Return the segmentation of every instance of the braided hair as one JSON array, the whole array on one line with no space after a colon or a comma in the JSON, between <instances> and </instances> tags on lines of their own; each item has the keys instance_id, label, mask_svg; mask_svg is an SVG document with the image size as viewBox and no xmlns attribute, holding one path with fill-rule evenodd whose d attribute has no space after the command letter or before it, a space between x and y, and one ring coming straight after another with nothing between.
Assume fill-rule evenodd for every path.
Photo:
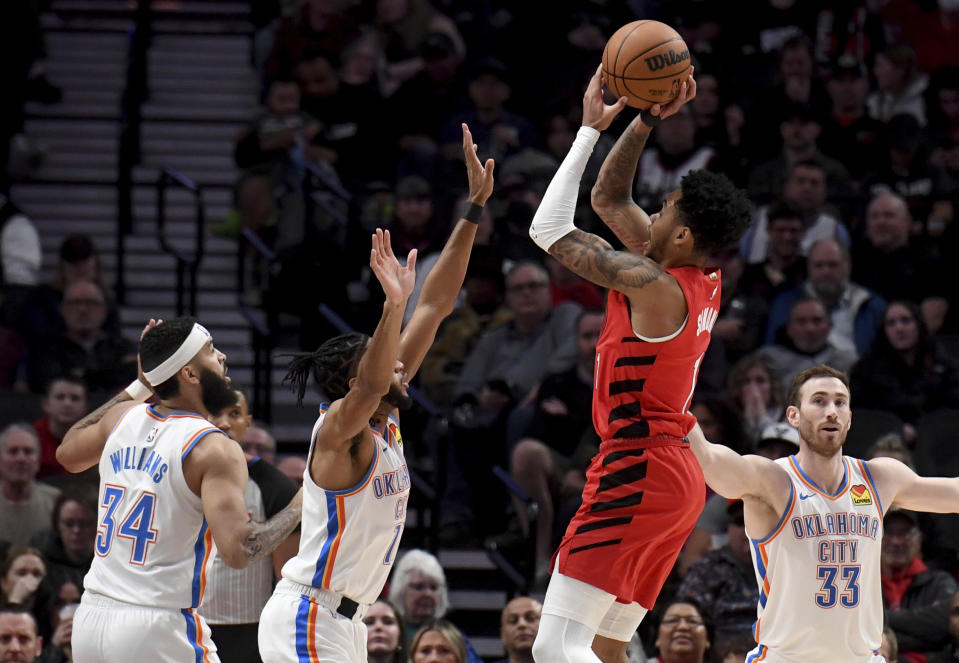
<instances>
[{"instance_id":1,"label":"braided hair","mask_svg":"<svg viewBox=\"0 0 959 663\"><path fill-rule=\"evenodd\" d=\"M370 337L361 333L350 333L334 337L324 342L314 352L296 353L285 355L292 357L284 380L297 395L297 405L301 405L311 373L319 387L329 399L336 400L344 397L349 390L349 380L355 376L359 363Z\"/></svg>"}]
</instances>

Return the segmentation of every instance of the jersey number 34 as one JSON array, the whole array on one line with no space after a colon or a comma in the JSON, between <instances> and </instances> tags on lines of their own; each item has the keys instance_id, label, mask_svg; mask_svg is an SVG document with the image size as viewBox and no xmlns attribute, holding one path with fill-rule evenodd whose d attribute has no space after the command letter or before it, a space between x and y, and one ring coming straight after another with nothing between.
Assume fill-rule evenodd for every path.
<instances>
[{"instance_id":1,"label":"jersey number 34","mask_svg":"<svg viewBox=\"0 0 959 663\"><path fill-rule=\"evenodd\" d=\"M144 490L120 519L117 514L126 490L123 486L106 484L101 505L105 510L102 520L99 524L95 544L95 551L98 556L105 557L110 554L115 537L131 540L130 564L141 566L145 564L149 547L157 538L158 532L153 526L156 502L156 494Z\"/></svg>"}]
</instances>

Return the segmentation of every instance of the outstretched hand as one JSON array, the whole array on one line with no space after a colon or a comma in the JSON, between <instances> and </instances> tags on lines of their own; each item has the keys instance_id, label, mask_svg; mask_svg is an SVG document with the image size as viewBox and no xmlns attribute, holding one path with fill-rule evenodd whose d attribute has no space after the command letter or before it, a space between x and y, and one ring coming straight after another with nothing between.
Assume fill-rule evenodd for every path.
<instances>
[{"instance_id":1,"label":"outstretched hand","mask_svg":"<svg viewBox=\"0 0 959 663\"><path fill-rule=\"evenodd\" d=\"M483 206L490 196L493 189L493 181L494 159L487 159L485 165L480 162L477 151L478 147L473 141L471 134L467 125L464 122L461 126L463 134L463 149L469 184L469 201L477 205Z\"/></svg>"},{"instance_id":2,"label":"outstretched hand","mask_svg":"<svg viewBox=\"0 0 959 663\"><path fill-rule=\"evenodd\" d=\"M665 119L677 113L681 107L693 99L696 95L697 85L694 77L695 67L691 66L688 79L681 84L680 89L675 98L666 105L655 104L648 109L648 113L661 119Z\"/></svg>"},{"instance_id":3,"label":"outstretched hand","mask_svg":"<svg viewBox=\"0 0 959 663\"><path fill-rule=\"evenodd\" d=\"M372 246L370 258L370 266L381 285L389 303L395 305L404 305L412 291L415 283L415 266L417 255L417 249L410 250L405 266L401 265L394 254L391 246L390 233L377 227L376 233L372 235Z\"/></svg>"},{"instance_id":4,"label":"outstretched hand","mask_svg":"<svg viewBox=\"0 0 959 663\"><path fill-rule=\"evenodd\" d=\"M599 65L590 80L583 97L583 115L582 124L596 129L601 132L607 129L618 114L626 105L626 97L620 97L613 105L606 105L603 96L603 82L602 65Z\"/></svg>"}]
</instances>

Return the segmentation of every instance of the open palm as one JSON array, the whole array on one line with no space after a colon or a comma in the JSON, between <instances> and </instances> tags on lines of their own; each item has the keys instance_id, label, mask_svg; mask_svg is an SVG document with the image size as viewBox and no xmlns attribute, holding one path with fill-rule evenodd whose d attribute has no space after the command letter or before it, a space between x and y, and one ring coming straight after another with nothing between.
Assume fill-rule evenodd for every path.
<instances>
[{"instance_id":1,"label":"open palm","mask_svg":"<svg viewBox=\"0 0 959 663\"><path fill-rule=\"evenodd\" d=\"M414 248L408 255L406 266L401 265L392 250L389 231L384 231L378 228L372 238L372 246L370 260L370 266L381 285L388 301L392 304L403 304L412 292L415 282L415 267L417 252Z\"/></svg>"}]
</instances>

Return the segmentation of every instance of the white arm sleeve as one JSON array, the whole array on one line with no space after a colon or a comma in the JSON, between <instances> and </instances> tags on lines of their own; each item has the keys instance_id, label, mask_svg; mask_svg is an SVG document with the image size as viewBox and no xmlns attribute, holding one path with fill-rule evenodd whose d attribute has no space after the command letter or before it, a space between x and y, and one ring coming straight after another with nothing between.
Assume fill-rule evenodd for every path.
<instances>
[{"instance_id":1,"label":"white arm sleeve","mask_svg":"<svg viewBox=\"0 0 959 663\"><path fill-rule=\"evenodd\" d=\"M581 126L569 152L552 179L534 216L529 231L530 236L537 245L546 251L558 240L575 229L573 220L580 183L585 167L600 134L595 128Z\"/></svg>"}]
</instances>

